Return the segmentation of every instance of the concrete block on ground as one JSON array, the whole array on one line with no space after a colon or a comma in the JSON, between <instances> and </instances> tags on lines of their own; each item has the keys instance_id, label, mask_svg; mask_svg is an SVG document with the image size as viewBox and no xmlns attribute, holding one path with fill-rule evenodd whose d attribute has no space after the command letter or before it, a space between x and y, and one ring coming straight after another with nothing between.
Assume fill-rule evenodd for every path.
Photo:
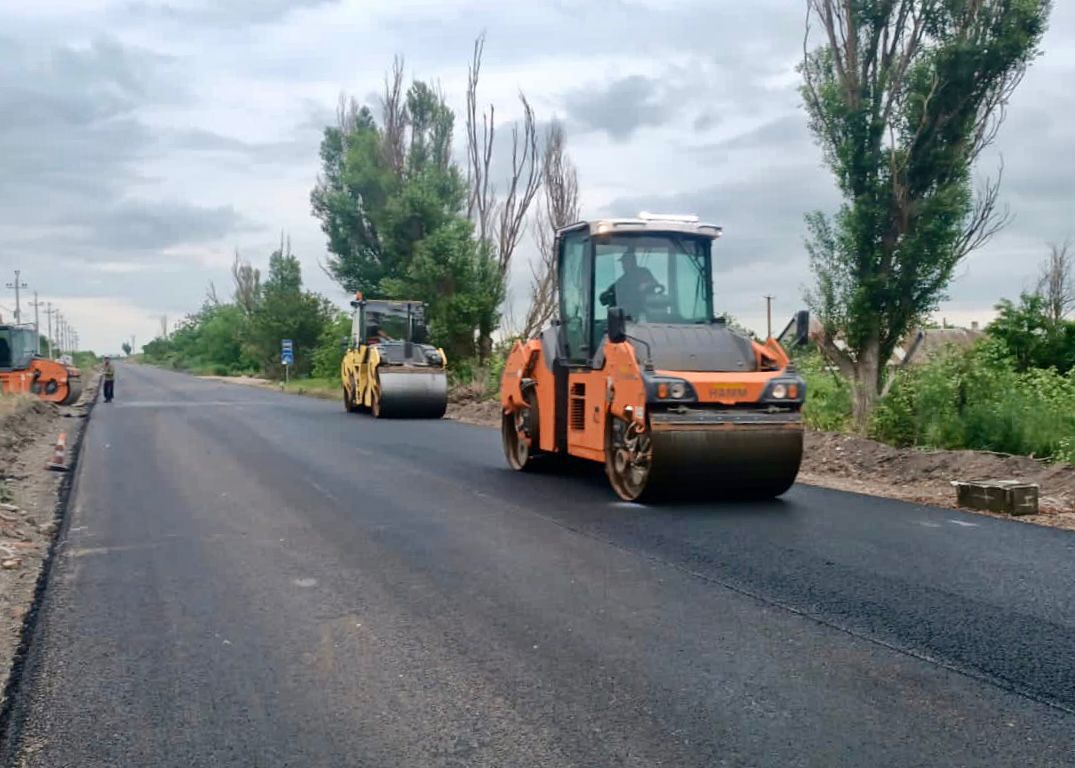
<instances>
[{"instance_id":1,"label":"concrete block on ground","mask_svg":"<svg viewBox=\"0 0 1075 768\"><path fill-rule=\"evenodd\" d=\"M952 482L957 494L957 503L961 507L1013 515L1022 515L1037 514L1039 510L1039 485L1013 480L990 480L986 481L956 481Z\"/></svg>"}]
</instances>

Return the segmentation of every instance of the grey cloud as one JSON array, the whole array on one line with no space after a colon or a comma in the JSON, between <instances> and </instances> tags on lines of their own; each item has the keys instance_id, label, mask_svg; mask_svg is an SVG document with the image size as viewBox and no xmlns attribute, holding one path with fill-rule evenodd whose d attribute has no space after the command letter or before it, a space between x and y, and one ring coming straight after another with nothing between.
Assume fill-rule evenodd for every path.
<instances>
[{"instance_id":1,"label":"grey cloud","mask_svg":"<svg viewBox=\"0 0 1075 768\"><path fill-rule=\"evenodd\" d=\"M491 72L499 62L511 62L568 52L579 55L634 54L642 58L666 59L693 52L726 66L744 60L744 42L755 43L759 52L752 62L755 71L778 65L778 57L765 54L789 39L800 45L805 12L798 8L789 14L787 0L752 0L749 12L737 6L720 10L712 0L693 0L657 10L647 4L615 0L563 0L553 3L527 3L502 14L477 14L473 9L438 3L430 3L393 14L385 23L385 30L408 44L408 52L415 63L449 60L458 63L467 61L475 35L487 30L486 63Z\"/></svg>"},{"instance_id":2,"label":"grey cloud","mask_svg":"<svg viewBox=\"0 0 1075 768\"><path fill-rule=\"evenodd\" d=\"M805 116L800 113L794 113L767 122L756 128L736 136L718 141L684 146L686 151L695 155L706 162L719 163L726 163L728 159L736 155L744 156L748 153L766 157L770 157L779 152L802 152L804 157L816 156L820 161L820 153L814 151L813 139L807 126Z\"/></svg>"},{"instance_id":3,"label":"grey cloud","mask_svg":"<svg viewBox=\"0 0 1075 768\"><path fill-rule=\"evenodd\" d=\"M719 123L718 118L709 112L703 112L696 117L692 125L695 132L706 132Z\"/></svg>"},{"instance_id":4,"label":"grey cloud","mask_svg":"<svg viewBox=\"0 0 1075 768\"><path fill-rule=\"evenodd\" d=\"M145 0L134 0L125 4L125 11L139 18L151 20L165 20L186 25L214 27L240 27L252 24L266 24L281 21L297 10L337 4L340 0L206 0L200 4L161 2L149 2Z\"/></svg>"},{"instance_id":5,"label":"grey cloud","mask_svg":"<svg viewBox=\"0 0 1075 768\"><path fill-rule=\"evenodd\" d=\"M130 202L126 197L131 186L144 181L145 163L159 152L158 135L140 120L142 110L172 100L179 90L171 85L168 59L103 38L88 45L31 50L7 40L0 41L4 64L0 72L0 159L6 176L0 188L0 232L22 252L61 254L68 259L94 261L147 258L146 250L202 241L244 225L231 209L202 209L192 205Z\"/></svg>"},{"instance_id":6,"label":"grey cloud","mask_svg":"<svg viewBox=\"0 0 1075 768\"><path fill-rule=\"evenodd\" d=\"M320 135L300 126L294 129L289 137L281 141L265 142L252 142L202 129L186 129L164 133L161 138L163 144L180 152L208 153L231 159L232 163L245 166L252 162L260 164L287 164L298 161L307 161L317 156Z\"/></svg>"},{"instance_id":7,"label":"grey cloud","mask_svg":"<svg viewBox=\"0 0 1075 768\"><path fill-rule=\"evenodd\" d=\"M248 225L231 206L206 208L181 202L166 202L123 200L104 210L98 210L89 215L72 217L70 222L86 231L86 241L96 250L115 256L123 252L155 252L182 244L195 244L214 241Z\"/></svg>"},{"instance_id":8,"label":"grey cloud","mask_svg":"<svg viewBox=\"0 0 1075 768\"><path fill-rule=\"evenodd\" d=\"M81 197L90 207L139 177L133 163L149 151L154 140L149 130L134 116L137 108L150 102L154 78L145 72L154 59L120 47L115 41L99 40L87 48L57 48L50 51L31 51L9 44L3 50L5 65L0 72L0 155L5 171L5 183L0 189L0 201L10 216L16 208L19 223L27 223L21 210L37 208L37 216L46 219L59 215L68 206L76 206Z\"/></svg>"},{"instance_id":9,"label":"grey cloud","mask_svg":"<svg viewBox=\"0 0 1075 768\"><path fill-rule=\"evenodd\" d=\"M669 107L662 103L660 88L657 80L635 75L613 81L605 86L594 89L580 88L564 96L563 102L569 121L587 130L605 131L613 140L624 141L630 138L635 131L644 126L656 126L667 122L671 116Z\"/></svg>"}]
</instances>

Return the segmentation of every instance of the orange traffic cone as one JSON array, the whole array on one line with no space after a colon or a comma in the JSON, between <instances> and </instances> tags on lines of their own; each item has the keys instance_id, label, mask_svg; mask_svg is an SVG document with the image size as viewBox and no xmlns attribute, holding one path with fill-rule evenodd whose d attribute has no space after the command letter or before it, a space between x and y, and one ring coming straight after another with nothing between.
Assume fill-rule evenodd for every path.
<instances>
[{"instance_id":1,"label":"orange traffic cone","mask_svg":"<svg viewBox=\"0 0 1075 768\"><path fill-rule=\"evenodd\" d=\"M46 464L47 469L59 471L66 471L67 469L64 458L66 446L66 433L60 433L57 440L52 457Z\"/></svg>"}]
</instances>

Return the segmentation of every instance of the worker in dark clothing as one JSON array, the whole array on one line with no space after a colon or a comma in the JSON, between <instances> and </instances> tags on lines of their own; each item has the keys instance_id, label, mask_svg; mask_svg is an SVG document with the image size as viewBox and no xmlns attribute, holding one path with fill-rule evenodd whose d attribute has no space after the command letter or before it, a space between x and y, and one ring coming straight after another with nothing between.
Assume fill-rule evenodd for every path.
<instances>
[{"instance_id":1,"label":"worker in dark clothing","mask_svg":"<svg viewBox=\"0 0 1075 768\"><path fill-rule=\"evenodd\" d=\"M115 374L114 367L109 357L105 357L103 364L102 375L104 386L104 394L105 402L109 403L113 400L114 392L114 384Z\"/></svg>"},{"instance_id":2,"label":"worker in dark clothing","mask_svg":"<svg viewBox=\"0 0 1075 768\"><path fill-rule=\"evenodd\" d=\"M602 305L610 307L615 306L623 309L626 315L633 320L639 320L645 311L645 297L665 292L664 288L656 279L649 269L638 266L636 257L633 250L627 250L621 258L623 274L600 295Z\"/></svg>"}]
</instances>

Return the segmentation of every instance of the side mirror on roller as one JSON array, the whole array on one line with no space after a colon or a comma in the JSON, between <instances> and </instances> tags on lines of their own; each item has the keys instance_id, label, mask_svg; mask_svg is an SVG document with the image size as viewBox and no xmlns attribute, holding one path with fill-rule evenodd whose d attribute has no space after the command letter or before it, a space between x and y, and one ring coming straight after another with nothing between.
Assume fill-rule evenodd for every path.
<instances>
[{"instance_id":1,"label":"side mirror on roller","mask_svg":"<svg viewBox=\"0 0 1075 768\"><path fill-rule=\"evenodd\" d=\"M607 332L610 342L618 344L623 342L627 339L626 328L626 316L624 310L619 307L613 307L608 310L607 317Z\"/></svg>"}]
</instances>

